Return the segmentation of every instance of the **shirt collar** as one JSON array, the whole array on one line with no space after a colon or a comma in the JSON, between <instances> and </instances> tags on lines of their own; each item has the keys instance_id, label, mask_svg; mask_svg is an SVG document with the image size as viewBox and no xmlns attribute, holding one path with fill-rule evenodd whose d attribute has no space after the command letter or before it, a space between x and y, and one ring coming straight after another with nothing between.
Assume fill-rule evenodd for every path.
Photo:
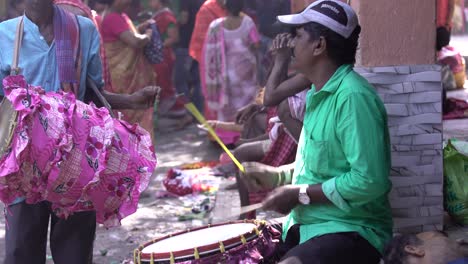
<instances>
[{"instance_id":1,"label":"shirt collar","mask_svg":"<svg viewBox=\"0 0 468 264\"><path fill-rule=\"evenodd\" d=\"M332 76L327 82L325 85L320 91L331 93L335 93L340 85L345 76L347 76L349 72L351 72L353 68L353 66L349 64L345 64L345 65L340 66ZM312 87L315 92L316 88L314 85L313 87Z\"/></svg>"}]
</instances>

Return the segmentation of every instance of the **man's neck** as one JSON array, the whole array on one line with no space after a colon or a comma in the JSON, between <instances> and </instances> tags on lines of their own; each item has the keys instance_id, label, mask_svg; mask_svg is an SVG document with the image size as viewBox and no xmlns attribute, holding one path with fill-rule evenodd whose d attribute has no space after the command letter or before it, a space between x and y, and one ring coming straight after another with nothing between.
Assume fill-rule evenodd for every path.
<instances>
[{"instance_id":1,"label":"man's neck","mask_svg":"<svg viewBox=\"0 0 468 264\"><path fill-rule=\"evenodd\" d=\"M112 6L108 8L108 11L111 12L117 13L121 13L123 12L122 8L118 7L114 7Z\"/></svg>"},{"instance_id":2,"label":"man's neck","mask_svg":"<svg viewBox=\"0 0 468 264\"><path fill-rule=\"evenodd\" d=\"M305 75L315 86L316 91L320 91L331 78L335 73L339 67L335 64L330 61L326 61L326 62L319 64L311 69L310 72L305 73Z\"/></svg>"},{"instance_id":3,"label":"man's neck","mask_svg":"<svg viewBox=\"0 0 468 264\"><path fill-rule=\"evenodd\" d=\"M53 24L54 9L53 4L49 4L51 5L42 5L41 7L33 9L27 8L26 11L26 16L34 23L40 28Z\"/></svg>"}]
</instances>

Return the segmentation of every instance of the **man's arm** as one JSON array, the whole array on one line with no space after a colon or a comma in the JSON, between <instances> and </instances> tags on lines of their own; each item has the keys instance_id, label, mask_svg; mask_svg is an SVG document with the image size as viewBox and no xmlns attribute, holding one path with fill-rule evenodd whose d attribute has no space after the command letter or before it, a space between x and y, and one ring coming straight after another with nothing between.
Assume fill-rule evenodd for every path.
<instances>
[{"instance_id":1,"label":"man's arm","mask_svg":"<svg viewBox=\"0 0 468 264\"><path fill-rule=\"evenodd\" d=\"M291 50L288 45L291 40L289 34L281 34L272 42L272 49L276 52L274 65L267 82L264 97L264 106L276 106L287 98L296 94L310 87L311 83L306 77L301 74L299 74L289 79L287 77L289 64L291 57Z\"/></svg>"},{"instance_id":2,"label":"man's arm","mask_svg":"<svg viewBox=\"0 0 468 264\"><path fill-rule=\"evenodd\" d=\"M147 29L144 34L132 33L134 32L128 31L122 32L119 36L120 40L130 46L134 48L142 48L147 45L150 41L152 35L152 31L151 29Z\"/></svg>"}]
</instances>

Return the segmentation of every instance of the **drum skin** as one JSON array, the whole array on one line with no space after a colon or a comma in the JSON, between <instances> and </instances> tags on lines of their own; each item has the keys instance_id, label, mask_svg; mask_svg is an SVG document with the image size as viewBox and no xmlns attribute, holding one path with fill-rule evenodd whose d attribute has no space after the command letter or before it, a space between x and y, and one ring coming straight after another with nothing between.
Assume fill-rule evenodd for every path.
<instances>
[{"instance_id":1,"label":"drum skin","mask_svg":"<svg viewBox=\"0 0 468 264\"><path fill-rule=\"evenodd\" d=\"M41 88L28 85L22 76L9 76L3 80L6 96L18 114L17 123L12 140L7 152L0 157L0 200L8 204L21 197L31 204L43 201L49 201L54 212L60 217L65 218L76 212L87 211L96 211L97 222L109 227L119 225L121 219L136 211L140 193L145 190L156 164L156 159L150 134L137 125L131 125L125 122L111 118L106 108L96 108L93 104L89 105L75 99L74 94L59 92L46 92ZM30 101L26 100L28 92L25 87L29 88Z\"/></svg>"}]
</instances>

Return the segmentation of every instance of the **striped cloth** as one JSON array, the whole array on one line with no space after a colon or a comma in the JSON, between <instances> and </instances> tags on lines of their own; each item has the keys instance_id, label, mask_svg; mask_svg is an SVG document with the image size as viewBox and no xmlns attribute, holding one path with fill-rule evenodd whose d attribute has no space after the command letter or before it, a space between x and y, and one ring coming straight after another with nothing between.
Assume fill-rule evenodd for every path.
<instances>
[{"instance_id":1,"label":"striped cloth","mask_svg":"<svg viewBox=\"0 0 468 264\"><path fill-rule=\"evenodd\" d=\"M80 0L54 0L54 3L58 5L67 5L78 8L85 13L87 17L91 19L97 28L99 33L101 17L94 11L93 11L85 4ZM100 57L102 62L103 72L103 77L105 85L105 90L109 91L113 91L112 86L111 78L108 64L107 60L103 41L101 36L100 41Z\"/></svg>"},{"instance_id":2,"label":"striped cloth","mask_svg":"<svg viewBox=\"0 0 468 264\"><path fill-rule=\"evenodd\" d=\"M56 49L56 57L61 85L63 90L67 92L71 91L76 95L78 95L79 85L78 80L80 80L81 59L80 38L80 32L78 22L76 16L56 6L55 5L54 18L54 34Z\"/></svg>"}]
</instances>

